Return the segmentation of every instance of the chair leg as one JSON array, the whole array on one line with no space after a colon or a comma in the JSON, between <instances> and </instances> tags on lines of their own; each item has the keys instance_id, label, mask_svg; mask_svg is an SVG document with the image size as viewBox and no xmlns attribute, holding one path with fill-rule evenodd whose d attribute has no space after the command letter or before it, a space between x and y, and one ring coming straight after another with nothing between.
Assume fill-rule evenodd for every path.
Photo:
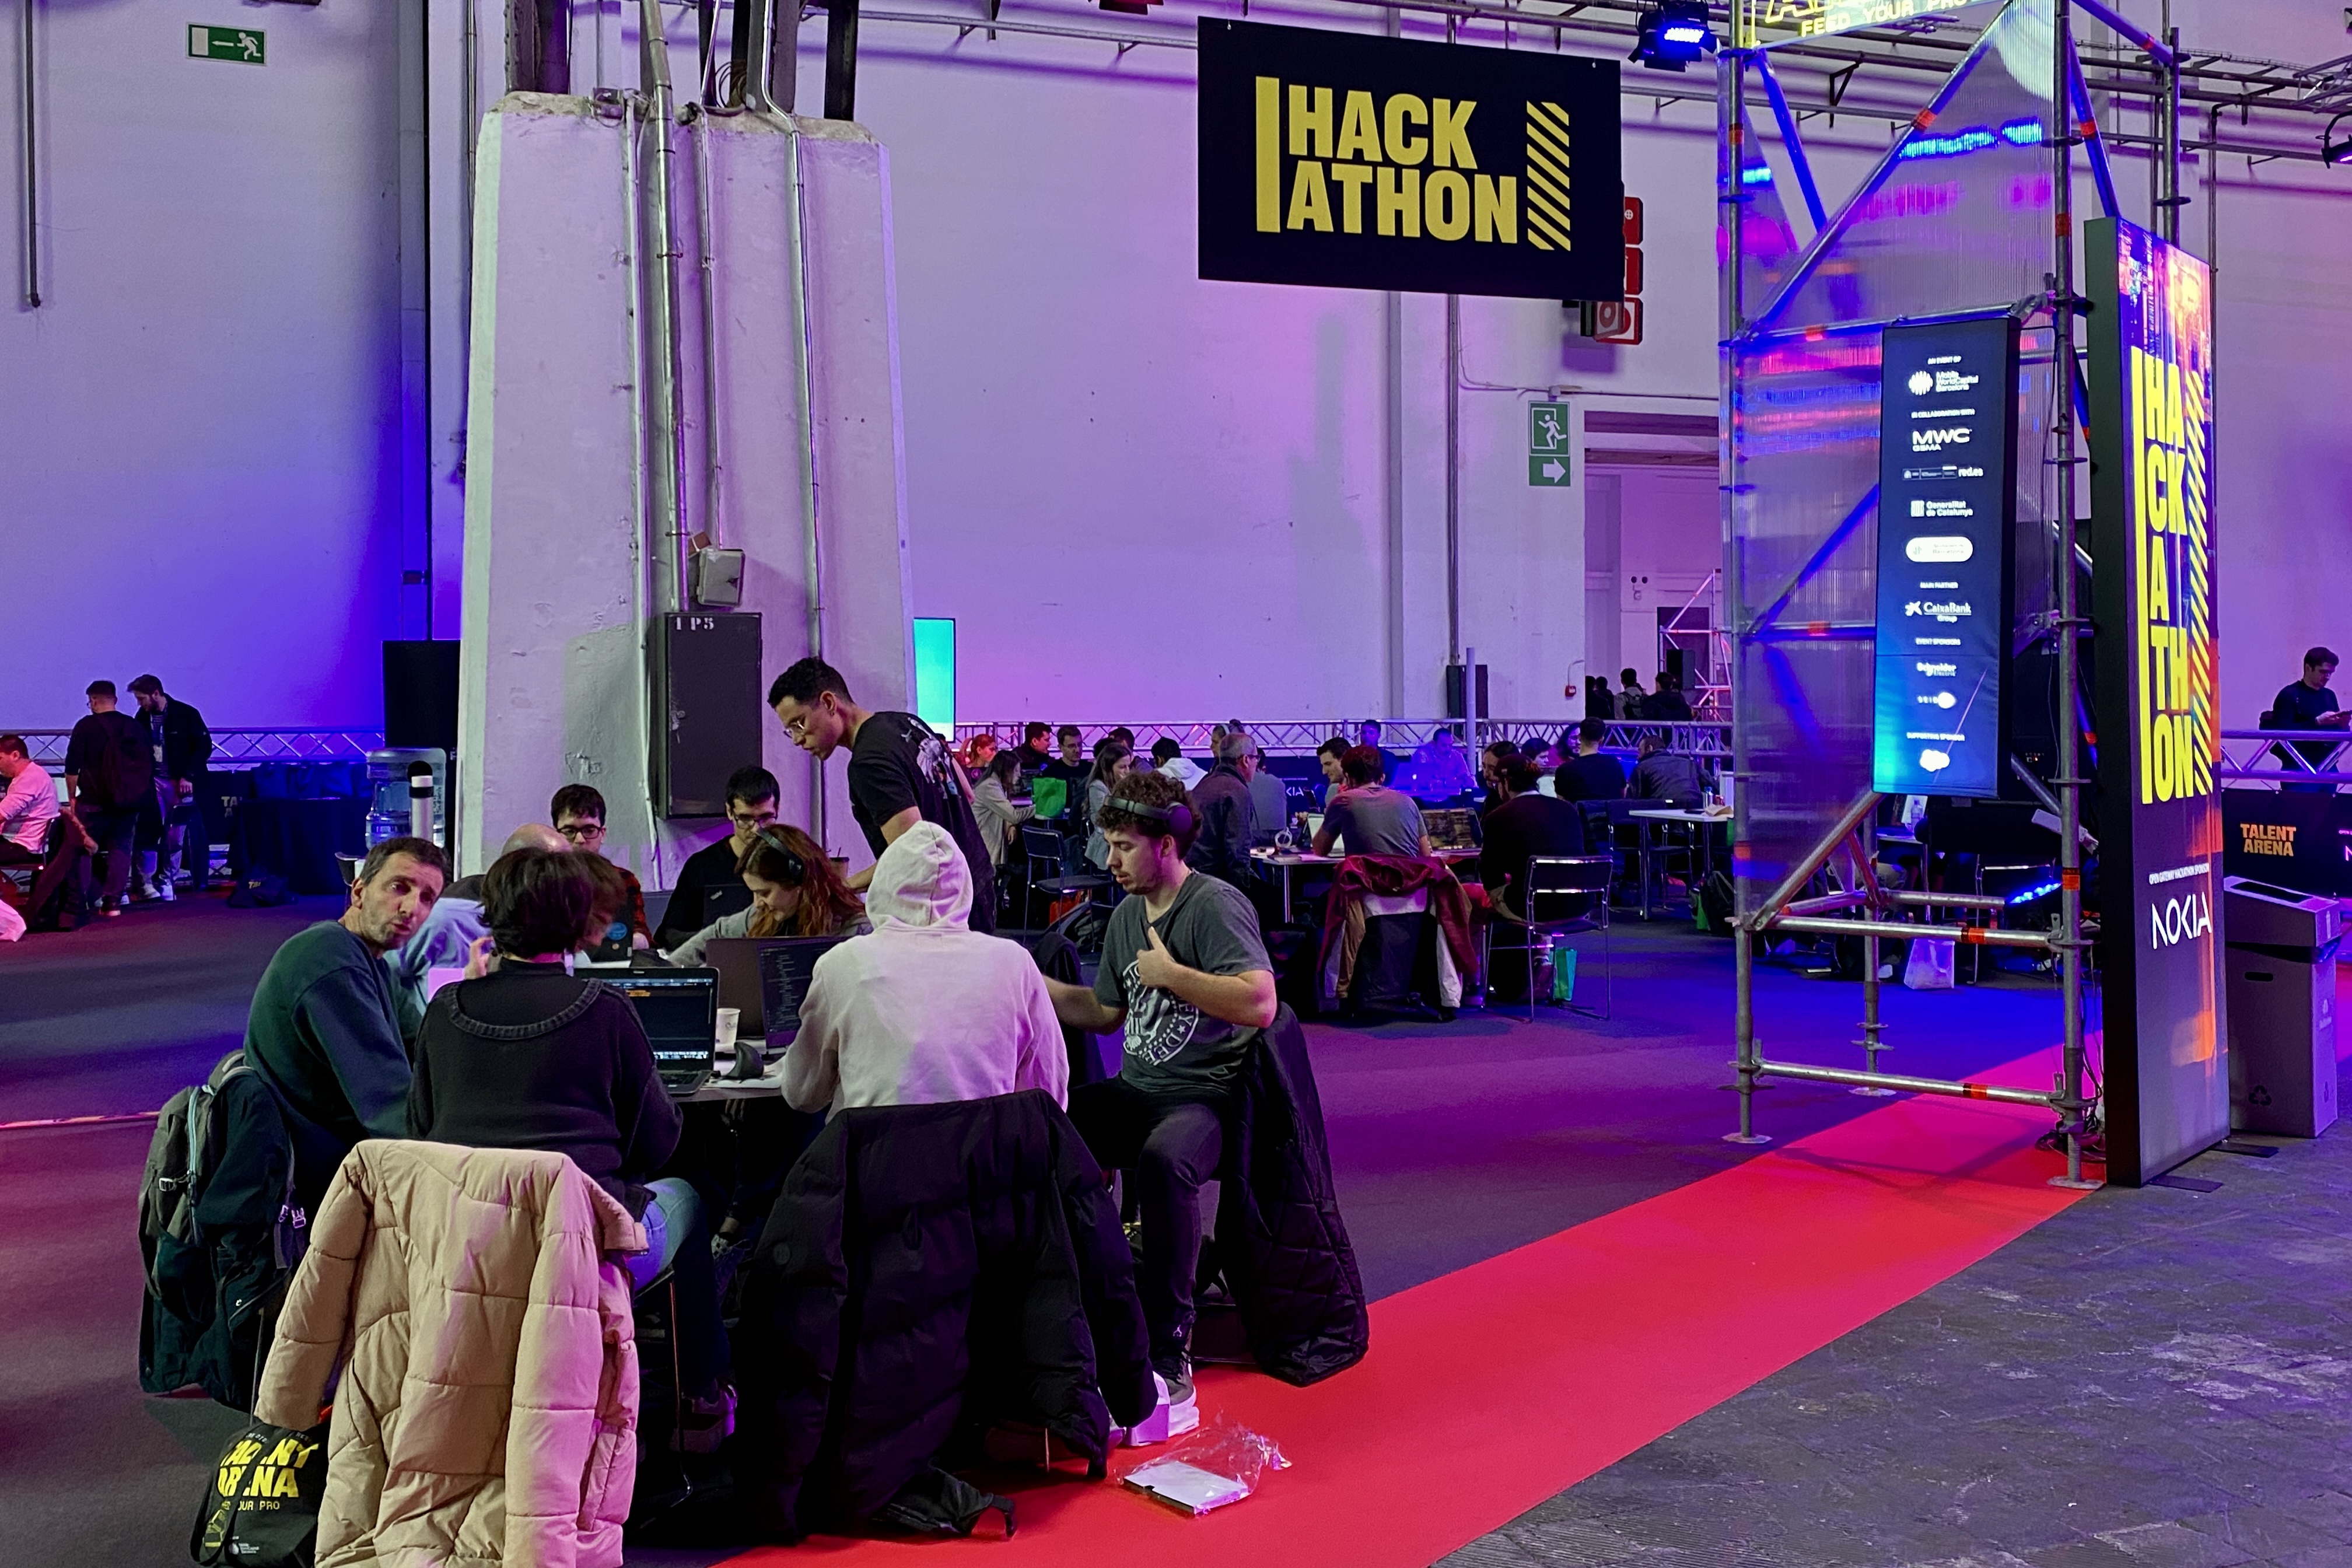
<instances>
[{"instance_id":1,"label":"chair leg","mask_svg":"<svg viewBox=\"0 0 2352 1568\"><path fill-rule=\"evenodd\" d=\"M1537 999L1534 988L1535 929L1529 926L1522 953L1527 974L1526 990L1527 994L1528 1021L1531 1026L1536 1018ZM1532 897L1522 900L1531 917L1535 913Z\"/></svg>"}]
</instances>

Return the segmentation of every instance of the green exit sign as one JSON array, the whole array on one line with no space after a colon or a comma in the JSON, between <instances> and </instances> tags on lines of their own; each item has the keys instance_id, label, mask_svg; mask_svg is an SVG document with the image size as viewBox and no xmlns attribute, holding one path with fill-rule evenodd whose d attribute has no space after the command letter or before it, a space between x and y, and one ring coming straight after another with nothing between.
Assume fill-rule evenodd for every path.
<instances>
[{"instance_id":1,"label":"green exit sign","mask_svg":"<svg viewBox=\"0 0 2352 1568\"><path fill-rule=\"evenodd\" d=\"M265 36L260 30L193 24L188 26L188 54L192 58L261 65L265 63Z\"/></svg>"},{"instance_id":2,"label":"green exit sign","mask_svg":"<svg viewBox=\"0 0 2352 1568\"><path fill-rule=\"evenodd\" d=\"M1570 466L1571 426L1570 406L1566 404L1537 403L1528 407L1528 484L1538 487L1567 487L1572 483Z\"/></svg>"}]
</instances>

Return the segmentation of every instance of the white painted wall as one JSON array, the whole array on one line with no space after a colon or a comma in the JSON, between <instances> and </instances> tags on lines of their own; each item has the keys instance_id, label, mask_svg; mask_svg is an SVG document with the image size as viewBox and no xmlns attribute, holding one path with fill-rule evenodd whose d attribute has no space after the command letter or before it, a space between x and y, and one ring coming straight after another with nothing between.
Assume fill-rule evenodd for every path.
<instances>
[{"instance_id":1,"label":"white painted wall","mask_svg":"<svg viewBox=\"0 0 2352 1568\"><path fill-rule=\"evenodd\" d=\"M425 197L402 178L404 55L396 5L251 6L202 0L165 16L118 0L42 6L44 245L52 303L0 311L0 536L10 638L42 657L0 662L0 722L66 723L89 675L157 670L220 722L367 723L376 719L377 642L421 627L421 604L398 583L421 544L420 497L434 514L437 631L453 631L461 390L446 311L419 342L415 285L403 286L403 221ZM964 707L973 715L1103 718L1372 710L1389 690L1381 297L1193 280L1190 56L867 21L859 110L893 154L913 608L962 621ZM2230 157L2221 163L2221 595L2226 717L2250 722L2311 641L2352 642L2342 614L2352 455L2329 391L2352 352L2340 258L2352 253L2352 176ZM1708 395L1715 382L1708 111L1628 100L1627 185L1650 204L1649 343L1622 351L1581 344L1541 302L1470 302L1466 365L1479 380ZM1584 652L1580 494L1527 491L1517 463L1518 394L1465 393L1465 641L1492 666L1498 708L1551 702ZM1404 706L1434 707L1444 646L1435 302L1408 303ZM2174 0L2190 42L2310 61L2344 52L2339 9L2296 0ZM453 0L434 0L430 171L435 300L446 302L464 193L445 128L460 109ZM261 70L187 60L183 27L200 19L266 28L272 62ZM1853 180L1884 132L1843 122L1820 156L1827 186ZM607 80L634 79L634 37L608 3ZM822 20L803 28L802 103L820 92ZM501 38L488 29L475 56L481 108L495 97ZM428 360L436 404L421 423L399 401ZM1005 16L1118 25L1090 10L1013 5ZM2192 178L2185 237L2202 244L2202 191ZM593 71L593 26L574 45L583 83ZM0 42L13 109L16 29Z\"/></svg>"},{"instance_id":2,"label":"white painted wall","mask_svg":"<svg viewBox=\"0 0 2352 1568\"><path fill-rule=\"evenodd\" d=\"M400 158L404 5L259 6L201 0L166 10L121 0L39 6L36 44L43 306L29 310L19 296L19 13L11 5L0 48L5 72L9 296L0 321L0 614L12 656L0 661L0 723L41 728L71 723L89 679L127 679L152 668L217 724L373 725L380 721L380 642L400 635L404 531L402 318L404 190ZM189 23L261 28L268 59L261 68L188 58Z\"/></svg>"}]
</instances>

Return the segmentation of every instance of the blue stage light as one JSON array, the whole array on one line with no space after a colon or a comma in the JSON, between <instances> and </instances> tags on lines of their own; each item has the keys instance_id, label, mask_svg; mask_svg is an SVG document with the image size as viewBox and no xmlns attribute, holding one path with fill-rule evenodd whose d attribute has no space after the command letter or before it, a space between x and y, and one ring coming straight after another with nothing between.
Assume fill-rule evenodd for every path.
<instances>
[{"instance_id":1,"label":"blue stage light","mask_svg":"<svg viewBox=\"0 0 2352 1568\"><path fill-rule=\"evenodd\" d=\"M2060 891L2061 884L2059 880L2053 879L2045 881L2032 883L2011 893L2007 900L2008 906L2014 907L2033 902Z\"/></svg>"},{"instance_id":2,"label":"blue stage light","mask_svg":"<svg viewBox=\"0 0 2352 1568\"><path fill-rule=\"evenodd\" d=\"M1717 40L1708 23L1706 0L1662 0L1641 16L1637 43L1629 58L1650 68L1679 72L1717 47Z\"/></svg>"}]
</instances>

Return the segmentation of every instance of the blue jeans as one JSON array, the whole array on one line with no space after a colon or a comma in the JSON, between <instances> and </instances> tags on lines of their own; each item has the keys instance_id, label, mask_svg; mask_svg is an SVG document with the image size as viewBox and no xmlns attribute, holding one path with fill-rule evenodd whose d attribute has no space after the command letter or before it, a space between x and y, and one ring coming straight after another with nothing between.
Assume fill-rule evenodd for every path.
<instances>
[{"instance_id":1,"label":"blue jeans","mask_svg":"<svg viewBox=\"0 0 2352 1568\"><path fill-rule=\"evenodd\" d=\"M647 1251L628 1256L627 1266L635 1289L642 1289L676 1260L680 1246L700 1215L699 1197L688 1183L679 1178L665 1178L647 1184L652 1198L642 1219L649 1239Z\"/></svg>"},{"instance_id":2,"label":"blue jeans","mask_svg":"<svg viewBox=\"0 0 2352 1568\"><path fill-rule=\"evenodd\" d=\"M670 1329L677 1358L678 1384L688 1398L709 1398L725 1379L730 1361L730 1350L720 1310L710 1250L710 1237L698 1195L691 1184L680 1178L663 1178L647 1184L652 1197L643 1216L649 1244L646 1251L628 1257L627 1265L635 1291L642 1291L667 1269L674 1268L675 1306Z\"/></svg>"}]
</instances>

